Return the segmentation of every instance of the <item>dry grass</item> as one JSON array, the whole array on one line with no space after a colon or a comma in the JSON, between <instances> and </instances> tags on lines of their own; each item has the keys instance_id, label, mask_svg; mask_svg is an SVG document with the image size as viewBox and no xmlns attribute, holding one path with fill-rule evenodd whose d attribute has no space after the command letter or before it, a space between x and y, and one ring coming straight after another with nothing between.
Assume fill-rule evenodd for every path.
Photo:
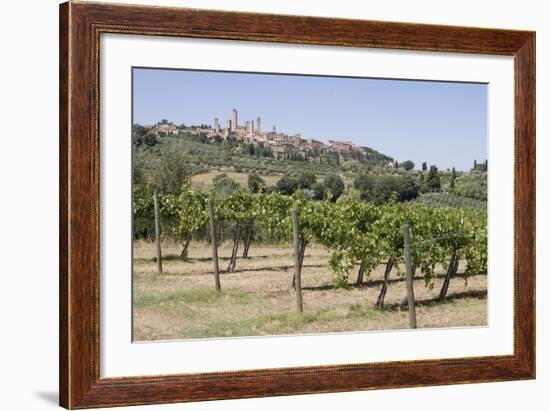
<instances>
[{"instance_id":1,"label":"dry grass","mask_svg":"<svg viewBox=\"0 0 550 411\"><path fill-rule=\"evenodd\" d=\"M191 178L192 183L197 186L204 188L208 188L212 187L212 180L218 175L224 173L226 174L235 181L242 186L245 187L247 186L248 177L249 173L243 173L231 171L223 171L211 170L206 173L199 174L195 175ZM265 181L267 186L274 186L281 177L280 175L261 175L261 178Z\"/></svg>"},{"instance_id":2,"label":"dry grass","mask_svg":"<svg viewBox=\"0 0 550 411\"><path fill-rule=\"evenodd\" d=\"M221 273L222 294L215 293L209 247L205 244L191 244L187 261L177 258L180 250L177 245L164 244L163 251L167 259L163 261L165 275L157 275L152 244L137 242L134 248L134 339L141 340L305 333L397 329L408 328L408 313L399 306L406 292L404 279L393 272L386 297L386 309L376 310L374 304L380 288L384 266L379 266L370 276L362 287L354 287L348 290L331 288L332 273L328 265L329 254L322 247L307 247L302 275L304 314L294 313L295 295L290 286L293 269L293 257L290 248L252 245L249 259L238 259L236 273ZM425 287L423 278L415 279L415 296L418 303L417 314L419 327L437 328L486 325L487 317L486 294L486 275L470 277L467 286L462 278L454 278L451 283L446 304L435 303L443 278L435 278L433 289ZM220 246L220 269L226 270L230 253L230 244ZM350 282L354 282L356 273L350 274ZM444 274L441 267L437 273Z\"/></svg>"}]
</instances>

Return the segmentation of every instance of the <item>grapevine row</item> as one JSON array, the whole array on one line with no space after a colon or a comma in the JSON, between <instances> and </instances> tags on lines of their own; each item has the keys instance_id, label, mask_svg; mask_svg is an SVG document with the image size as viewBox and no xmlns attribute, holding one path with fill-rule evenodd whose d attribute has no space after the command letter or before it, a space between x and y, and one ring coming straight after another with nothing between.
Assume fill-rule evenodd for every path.
<instances>
[{"instance_id":1,"label":"grapevine row","mask_svg":"<svg viewBox=\"0 0 550 411\"><path fill-rule=\"evenodd\" d=\"M412 261L414 270L423 273L426 286L433 286L434 271L438 263L449 267L440 296L441 300L445 298L450 277L456 273L460 258L466 262L465 275L487 272L487 212L473 209L444 207L436 208L421 204L407 205L391 201L381 206L359 200L347 199L335 202L310 200L299 192L289 197L278 193L254 194L241 189L229 195L217 197L212 193L204 193L185 186L179 195L161 195L161 217L176 238L186 245L193 235L207 228L209 219L207 203L209 198L213 200L215 214L219 225L223 222L232 224L233 230L233 247L228 271L234 271L236 262L239 243L244 239L246 254L255 227L260 227L268 232L272 238L292 239L292 226L291 209L298 210L300 224L299 245L299 256L301 265L307 245L314 243L324 246L331 254L330 265L334 273L334 286L348 286L348 277L353 268L358 264L357 282L362 284L364 277L381 264L386 265L383 285L377 302L377 306L383 306L387 282L392 270L399 271L404 259L403 225L408 224L410 228ZM153 211L152 196L145 191L135 190L134 195L134 221L151 220Z\"/></svg>"}]
</instances>

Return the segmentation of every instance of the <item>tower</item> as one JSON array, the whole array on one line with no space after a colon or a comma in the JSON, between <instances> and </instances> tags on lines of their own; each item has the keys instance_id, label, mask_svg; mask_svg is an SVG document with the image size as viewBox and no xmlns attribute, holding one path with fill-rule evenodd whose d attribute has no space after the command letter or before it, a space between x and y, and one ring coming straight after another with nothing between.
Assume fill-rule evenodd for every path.
<instances>
[{"instance_id":1,"label":"tower","mask_svg":"<svg viewBox=\"0 0 550 411\"><path fill-rule=\"evenodd\" d=\"M233 109L232 112L231 127L232 131L236 131L236 130L238 126L237 114L237 110L235 109Z\"/></svg>"},{"instance_id":2,"label":"tower","mask_svg":"<svg viewBox=\"0 0 550 411\"><path fill-rule=\"evenodd\" d=\"M252 120L246 123L248 123L248 133L252 135L254 132L254 120Z\"/></svg>"},{"instance_id":3,"label":"tower","mask_svg":"<svg viewBox=\"0 0 550 411\"><path fill-rule=\"evenodd\" d=\"M214 118L213 129L214 127L215 132L219 133L220 131L219 119L218 118Z\"/></svg>"},{"instance_id":4,"label":"tower","mask_svg":"<svg viewBox=\"0 0 550 411\"><path fill-rule=\"evenodd\" d=\"M261 133L261 121L260 117L257 117L256 124L256 133L259 134Z\"/></svg>"}]
</instances>

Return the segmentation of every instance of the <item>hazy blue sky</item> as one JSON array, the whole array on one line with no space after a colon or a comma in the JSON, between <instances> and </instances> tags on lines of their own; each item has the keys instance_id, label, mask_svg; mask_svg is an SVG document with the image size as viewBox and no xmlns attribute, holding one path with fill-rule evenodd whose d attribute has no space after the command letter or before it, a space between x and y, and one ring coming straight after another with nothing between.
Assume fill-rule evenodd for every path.
<instances>
[{"instance_id":1,"label":"hazy blue sky","mask_svg":"<svg viewBox=\"0 0 550 411\"><path fill-rule=\"evenodd\" d=\"M487 85L481 84L325 77L151 69L135 69L133 75L134 123L153 124L164 118L179 124L211 124L214 117L218 117L223 128L230 117L232 108L238 109L239 125L260 115L264 132L276 125L278 131L321 140L350 140L359 145L371 147L400 161L411 159L418 169L423 161L443 169L454 166L459 170L471 169L474 159L485 161L487 154Z\"/></svg>"}]
</instances>

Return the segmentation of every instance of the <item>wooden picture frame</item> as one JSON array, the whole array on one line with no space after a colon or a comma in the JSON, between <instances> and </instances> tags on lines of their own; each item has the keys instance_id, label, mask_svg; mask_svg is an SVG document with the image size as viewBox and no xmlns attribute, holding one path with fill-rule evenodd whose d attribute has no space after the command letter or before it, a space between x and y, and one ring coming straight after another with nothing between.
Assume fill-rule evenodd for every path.
<instances>
[{"instance_id":1,"label":"wooden picture frame","mask_svg":"<svg viewBox=\"0 0 550 411\"><path fill-rule=\"evenodd\" d=\"M308 17L198 10L194 9L68 2L60 5L60 335L60 405L67 408L83 408L331 392L528 379L535 378L535 32ZM514 355L324 366L168 375L147 377L100 378L99 365L99 231L99 53L101 33L108 33L257 41L445 52L477 53L513 56L515 76L515 146L514 331Z\"/></svg>"}]
</instances>

